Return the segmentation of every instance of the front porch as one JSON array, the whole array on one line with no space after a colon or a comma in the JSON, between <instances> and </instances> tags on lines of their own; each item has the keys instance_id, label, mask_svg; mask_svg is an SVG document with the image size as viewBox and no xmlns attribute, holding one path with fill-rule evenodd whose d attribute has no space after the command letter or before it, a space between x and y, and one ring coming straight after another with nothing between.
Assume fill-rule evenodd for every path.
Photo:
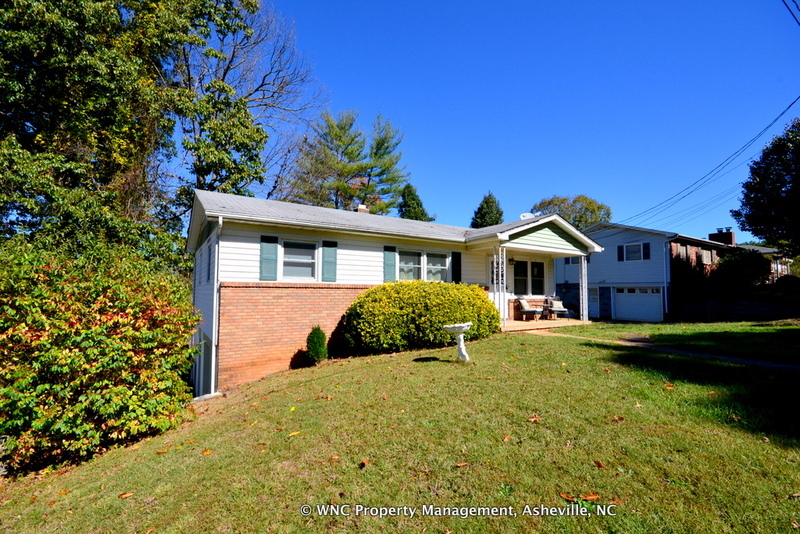
<instances>
[{"instance_id":1,"label":"front porch","mask_svg":"<svg viewBox=\"0 0 800 534\"><path fill-rule=\"evenodd\" d=\"M561 318L553 320L546 319L521 321L513 320L507 320L504 325L501 325L501 332L513 332L557 328L567 326L574 326L590 324L590 321L582 321L578 319L570 318Z\"/></svg>"}]
</instances>

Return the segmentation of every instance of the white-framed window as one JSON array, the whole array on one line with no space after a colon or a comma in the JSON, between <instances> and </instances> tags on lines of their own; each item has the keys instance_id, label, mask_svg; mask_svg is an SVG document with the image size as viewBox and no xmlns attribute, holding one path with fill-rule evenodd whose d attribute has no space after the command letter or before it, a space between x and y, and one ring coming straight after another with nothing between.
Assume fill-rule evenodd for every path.
<instances>
[{"instance_id":1,"label":"white-framed window","mask_svg":"<svg viewBox=\"0 0 800 534\"><path fill-rule=\"evenodd\" d=\"M283 241L283 277L288 279L303 280L316 280L317 264L316 252L317 248L317 243Z\"/></svg>"},{"instance_id":2,"label":"white-framed window","mask_svg":"<svg viewBox=\"0 0 800 534\"><path fill-rule=\"evenodd\" d=\"M650 242L645 242L643 243L635 243L623 245L619 245L617 248L617 261L624 262L650 260Z\"/></svg>"},{"instance_id":3,"label":"white-framed window","mask_svg":"<svg viewBox=\"0 0 800 534\"><path fill-rule=\"evenodd\" d=\"M703 264L709 264L713 263L713 255L711 250L703 249L701 249L701 260Z\"/></svg>"},{"instance_id":4,"label":"white-framed window","mask_svg":"<svg viewBox=\"0 0 800 534\"><path fill-rule=\"evenodd\" d=\"M446 282L448 279L448 254L444 253L437 253L422 251L415 251L399 250L397 256L398 260L397 275L397 280L418 280L439 281Z\"/></svg>"},{"instance_id":5,"label":"white-framed window","mask_svg":"<svg viewBox=\"0 0 800 534\"><path fill-rule=\"evenodd\" d=\"M513 292L517 295L545 295L544 282L544 262L534 262L515 260L513 267Z\"/></svg>"}]
</instances>

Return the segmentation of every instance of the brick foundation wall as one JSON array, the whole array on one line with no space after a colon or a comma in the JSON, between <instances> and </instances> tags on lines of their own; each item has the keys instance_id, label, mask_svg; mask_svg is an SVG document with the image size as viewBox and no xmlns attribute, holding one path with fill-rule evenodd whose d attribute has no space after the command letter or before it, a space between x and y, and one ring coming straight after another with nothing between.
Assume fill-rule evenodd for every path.
<instances>
[{"instance_id":1,"label":"brick foundation wall","mask_svg":"<svg viewBox=\"0 0 800 534\"><path fill-rule=\"evenodd\" d=\"M366 285L280 283L274 282L221 282L220 287L218 368L218 390L259 379L270 373L290 368L290 363L297 353L305 349L306 338L313 327L319 324L329 337L349 306L358 295L372 286Z\"/></svg>"}]
</instances>

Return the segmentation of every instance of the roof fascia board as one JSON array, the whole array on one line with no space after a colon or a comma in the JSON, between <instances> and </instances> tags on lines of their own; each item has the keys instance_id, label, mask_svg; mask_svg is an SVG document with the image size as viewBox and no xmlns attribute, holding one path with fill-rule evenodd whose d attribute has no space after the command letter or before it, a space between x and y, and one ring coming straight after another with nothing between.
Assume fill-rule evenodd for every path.
<instances>
[{"instance_id":1,"label":"roof fascia board","mask_svg":"<svg viewBox=\"0 0 800 534\"><path fill-rule=\"evenodd\" d=\"M581 252L568 252L561 249L546 247L537 247L529 245L512 244L508 243L500 245L500 247L510 251L515 251L538 252L550 254L556 257L567 257L586 256L590 253L595 251Z\"/></svg>"}]
</instances>

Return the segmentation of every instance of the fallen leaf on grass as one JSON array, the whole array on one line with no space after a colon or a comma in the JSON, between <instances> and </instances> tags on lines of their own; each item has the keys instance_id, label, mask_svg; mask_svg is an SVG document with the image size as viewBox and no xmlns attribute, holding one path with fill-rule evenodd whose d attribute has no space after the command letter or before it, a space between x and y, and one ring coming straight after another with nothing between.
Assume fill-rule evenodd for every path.
<instances>
[{"instance_id":1,"label":"fallen leaf on grass","mask_svg":"<svg viewBox=\"0 0 800 534\"><path fill-rule=\"evenodd\" d=\"M166 449L162 450L156 451L156 454L163 454L168 453L168 449Z\"/></svg>"},{"instance_id":2,"label":"fallen leaf on grass","mask_svg":"<svg viewBox=\"0 0 800 534\"><path fill-rule=\"evenodd\" d=\"M573 503L577 502L577 499L576 499L568 494L569 493L559 493L559 496L568 501Z\"/></svg>"},{"instance_id":3,"label":"fallen leaf on grass","mask_svg":"<svg viewBox=\"0 0 800 534\"><path fill-rule=\"evenodd\" d=\"M640 403L638 401L634 407L636 408L640 408L644 406Z\"/></svg>"},{"instance_id":4,"label":"fallen leaf on grass","mask_svg":"<svg viewBox=\"0 0 800 534\"><path fill-rule=\"evenodd\" d=\"M540 421L541 421L541 417L534 413L527 421L530 422L536 423Z\"/></svg>"},{"instance_id":5,"label":"fallen leaf on grass","mask_svg":"<svg viewBox=\"0 0 800 534\"><path fill-rule=\"evenodd\" d=\"M619 416L616 415L612 416L613 421L618 423L623 422L625 418L623 416Z\"/></svg>"},{"instance_id":6,"label":"fallen leaf on grass","mask_svg":"<svg viewBox=\"0 0 800 534\"><path fill-rule=\"evenodd\" d=\"M796 521L792 521L791 526L792 524L792 528L799 529L800 529L800 523L799 523Z\"/></svg>"},{"instance_id":7,"label":"fallen leaf on grass","mask_svg":"<svg viewBox=\"0 0 800 534\"><path fill-rule=\"evenodd\" d=\"M621 500L617 499L610 499L609 501L609 505L610 504L618 506L621 506L622 503Z\"/></svg>"},{"instance_id":8,"label":"fallen leaf on grass","mask_svg":"<svg viewBox=\"0 0 800 534\"><path fill-rule=\"evenodd\" d=\"M604 372L607 373L611 373L611 370L608 368L604 368Z\"/></svg>"},{"instance_id":9,"label":"fallen leaf on grass","mask_svg":"<svg viewBox=\"0 0 800 534\"><path fill-rule=\"evenodd\" d=\"M455 466L453 467L460 468L465 467L469 465L469 463L467 462L463 462L461 463L455 464Z\"/></svg>"},{"instance_id":10,"label":"fallen leaf on grass","mask_svg":"<svg viewBox=\"0 0 800 534\"><path fill-rule=\"evenodd\" d=\"M371 463L369 459L364 459L360 462L359 467L360 469L364 469Z\"/></svg>"},{"instance_id":11,"label":"fallen leaf on grass","mask_svg":"<svg viewBox=\"0 0 800 534\"><path fill-rule=\"evenodd\" d=\"M295 408L294 406L290 408L289 411L294 411L296 410L296 406Z\"/></svg>"},{"instance_id":12,"label":"fallen leaf on grass","mask_svg":"<svg viewBox=\"0 0 800 534\"><path fill-rule=\"evenodd\" d=\"M300 431L296 431L294 432L293 432L289 434L288 433L288 437L292 437L297 435L300 434Z\"/></svg>"},{"instance_id":13,"label":"fallen leaf on grass","mask_svg":"<svg viewBox=\"0 0 800 534\"><path fill-rule=\"evenodd\" d=\"M600 461L595 460L594 463L599 469L606 469L606 466Z\"/></svg>"},{"instance_id":14,"label":"fallen leaf on grass","mask_svg":"<svg viewBox=\"0 0 800 534\"><path fill-rule=\"evenodd\" d=\"M665 383L664 389L671 390L675 388L674 384L669 383Z\"/></svg>"},{"instance_id":15,"label":"fallen leaf on grass","mask_svg":"<svg viewBox=\"0 0 800 534\"><path fill-rule=\"evenodd\" d=\"M124 499L128 498L134 495L134 492L126 492L119 495L118 496L119 498Z\"/></svg>"},{"instance_id":16,"label":"fallen leaf on grass","mask_svg":"<svg viewBox=\"0 0 800 534\"><path fill-rule=\"evenodd\" d=\"M210 455L214 452L212 451L207 449L202 451L202 455Z\"/></svg>"},{"instance_id":17,"label":"fallen leaf on grass","mask_svg":"<svg viewBox=\"0 0 800 534\"><path fill-rule=\"evenodd\" d=\"M338 455L334 455L329 458L329 461L332 461L330 462L336 461L340 459L340 456Z\"/></svg>"},{"instance_id":18,"label":"fallen leaf on grass","mask_svg":"<svg viewBox=\"0 0 800 534\"><path fill-rule=\"evenodd\" d=\"M58 492L59 495L66 495L71 492L68 490L63 490Z\"/></svg>"},{"instance_id":19,"label":"fallen leaf on grass","mask_svg":"<svg viewBox=\"0 0 800 534\"><path fill-rule=\"evenodd\" d=\"M580 495L579 498L584 501L593 502L597 501L601 498L600 497L597 493L593 492L592 493Z\"/></svg>"},{"instance_id":20,"label":"fallen leaf on grass","mask_svg":"<svg viewBox=\"0 0 800 534\"><path fill-rule=\"evenodd\" d=\"M507 442L510 441L511 437L511 435L505 435L502 440L503 442Z\"/></svg>"},{"instance_id":21,"label":"fallen leaf on grass","mask_svg":"<svg viewBox=\"0 0 800 534\"><path fill-rule=\"evenodd\" d=\"M797 500L800 499L800 492L796 493L795 493L788 496L789 499L793 499Z\"/></svg>"}]
</instances>

